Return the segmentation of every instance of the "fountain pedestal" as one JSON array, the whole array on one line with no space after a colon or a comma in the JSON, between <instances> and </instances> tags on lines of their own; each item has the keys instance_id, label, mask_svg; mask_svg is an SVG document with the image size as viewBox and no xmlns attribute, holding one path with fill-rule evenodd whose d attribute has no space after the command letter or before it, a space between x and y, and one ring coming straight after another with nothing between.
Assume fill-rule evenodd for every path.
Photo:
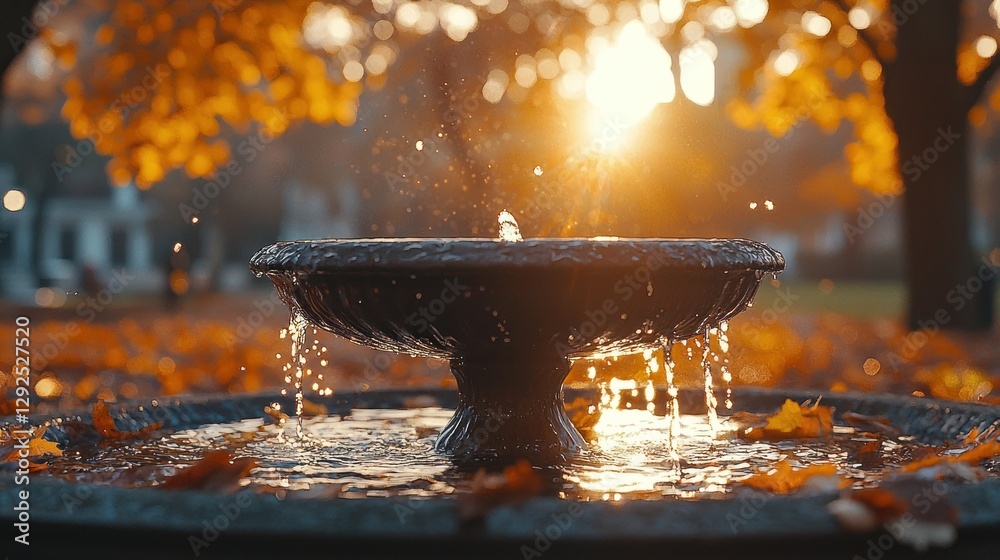
<instances>
[{"instance_id":1,"label":"fountain pedestal","mask_svg":"<svg viewBox=\"0 0 1000 560\"><path fill-rule=\"evenodd\" d=\"M450 360L461 393L458 411L438 439L437 449L462 459L557 458L578 451L585 443L564 413L560 390L571 358L636 352L660 347L665 341L691 338L745 310L764 275L784 269L782 256L765 245L747 240L652 239L532 239L516 242L481 239L366 239L287 242L264 247L251 261L251 269L270 278L281 299L320 328L374 349Z\"/></svg>"},{"instance_id":2,"label":"fountain pedestal","mask_svg":"<svg viewBox=\"0 0 1000 560\"><path fill-rule=\"evenodd\" d=\"M455 414L440 434L435 445L436 449L460 459L479 460L503 460L527 456L557 460L567 453L574 453L585 445L584 439L570 421L563 406L562 384L571 367L568 360L555 358L538 361L457 359L452 361L451 368L458 384L459 401Z\"/></svg>"}]
</instances>

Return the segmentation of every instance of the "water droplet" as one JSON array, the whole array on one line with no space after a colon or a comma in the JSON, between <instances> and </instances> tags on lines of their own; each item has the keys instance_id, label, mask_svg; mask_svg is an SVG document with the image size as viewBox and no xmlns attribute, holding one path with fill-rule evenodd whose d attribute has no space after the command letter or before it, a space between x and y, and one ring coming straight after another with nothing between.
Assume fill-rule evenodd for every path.
<instances>
[{"instance_id":1,"label":"water droplet","mask_svg":"<svg viewBox=\"0 0 1000 560\"><path fill-rule=\"evenodd\" d=\"M535 176L541 176L544 172L541 166L535 166L534 170L533 171Z\"/></svg>"},{"instance_id":2,"label":"water droplet","mask_svg":"<svg viewBox=\"0 0 1000 560\"><path fill-rule=\"evenodd\" d=\"M499 238L501 241L514 242L519 242L523 241L517 222L512 214L505 209L498 214L499 232Z\"/></svg>"}]
</instances>

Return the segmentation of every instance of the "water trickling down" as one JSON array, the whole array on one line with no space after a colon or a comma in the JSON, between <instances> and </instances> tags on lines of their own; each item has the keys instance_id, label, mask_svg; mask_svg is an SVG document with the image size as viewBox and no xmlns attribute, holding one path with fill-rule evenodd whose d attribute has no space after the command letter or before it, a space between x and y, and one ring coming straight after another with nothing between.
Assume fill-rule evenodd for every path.
<instances>
[{"instance_id":1,"label":"water trickling down","mask_svg":"<svg viewBox=\"0 0 1000 560\"><path fill-rule=\"evenodd\" d=\"M717 400L714 394L714 382L710 357L711 357L711 347L710 343L711 329L706 329L702 340L695 340L695 345L699 345L702 350L702 357L701 362L704 373L704 381L705 399L709 424L713 433L719 432L719 421L717 411Z\"/></svg>"},{"instance_id":2,"label":"water trickling down","mask_svg":"<svg viewBox=\"0 0 1000 560\"><path fill-rule=\"evenodd\" d=\"M667 395L669 399L669 410L667 411L669 416L668 446L671 458L676 464L679 460L678 443L680 415L678 396L679 392L674 379L674 371L675 365L671 353L673 342L668 340L663 345L665 378L667 389Z\"/></svg>"},{"instance_id":3,"label":"water trickling down","mask_svg":"<svg viewBox=\"0 0 1000 560\"><path fill-rule=\"evenodd\" d=\"M290 362L284 365L285 381L291 383L295 391L295 413L297 417L296 434L299 439L304 438L302 416L304 397L303 386L304 388L305 364L306 360L304 348L306 342L307 328L311 325L298 308L293 308L290 317L287 333L291 341L291 349Z\"/></svg>"},{"instance_id":4,"label":"water trickling down","mask_svg":"<svg viewBox=\"0 0 1000 560\"><path fill-rule=\"evenodd\" d=\"M519 242L523 241L517 222L513 215L505 209L498 214L499 232L499 238L501 241L514 242Z\"/></svg>"},{"instance_id":5,"label":"water trickling down","mask_svg":"<svg viewBox=\"0 0 1000 560\"><path fill-rule=\"evenodd\" d=\"M725 406L727 410L731 410L733 406L732 395L732 375L729 366L728 349L729 351L728 322L722 321L716 331L717 339L720 351L715 357L715 360L720 363L720 371L725 385L726 395Z\"/></svg>"}]
</instances>

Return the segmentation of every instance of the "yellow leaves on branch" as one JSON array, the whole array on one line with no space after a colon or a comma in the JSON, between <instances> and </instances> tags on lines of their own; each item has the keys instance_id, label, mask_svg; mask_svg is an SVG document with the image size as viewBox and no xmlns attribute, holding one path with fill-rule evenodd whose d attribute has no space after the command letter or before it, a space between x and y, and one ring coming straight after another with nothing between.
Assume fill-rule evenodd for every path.
<instances>
[{"instance_id":1,"label":"yellow leaves on branch","mask_svg":"<svg viewBox=\"0 0 1000 560\"><path fill-rule=\"evenodd\" d=\"M819 477L836 477L838 468L832 464L824 464L812 465L798 470L794 469L788 459L782 459L771 469L756 473L741 482L742 485L765 491L784 494L800 489L812 479Z\"/></svg>"},{"instance_id":2,"label":"yellow leaves on branch","mask_svg":"<svg viewBox=\"0 0 1000 560\"><path fill-rule=\"evenodd\" d=\"M133 180L142 188L161 180L169 170L183 167L190 176L207 177L237 155L227 142L216 139L223 122L252 140L266 141L284 132L292 121L307 119L320 123L353 124L361 85L334 78L339 72L328 72L326 60L307 46L301 38L301 24L311 0L291 0L280 3L252 2L215 3L114 0L109 22L98 29L95 43L103 48L64 83L67 100L62 111L75 137L91 139L97 152L109 155L108 174L116 184Z\"/></svg>"},{"instance_id":3,"label":"yellow leaves on branch","mask_svg":"<svg viewBox=\"0 0 1000 560\"><path fill-rule=\"evenodd\" d=\"M812 406L802 406L788 398L777 413L766 418L766 422L762 423L756 418L751 418L747 415L734 415L735 420L744 424L740 432L741 437L753 441L769 440L774 441L789 439L816 438L827 437L832 434L833 426L832 409L821 405L817 403Z\"/></svg>"},{"instance_id":4,"label":"yellow leaves on branch","mask_svg":"<svg viewBox=\"0 0 1000 560\"><path fill-rule=\"evenodd\" d=\"M743 128L763 128L776 137L788 135L805 123L812 122L826 132L834 132L846 119L854 124L855 140L845 147L845 156L850 165L852 183L878 194L899 194L902 184L898 170L897 146L898 140L891 122L885 112L881 81L882 66L856 38L846 43L834 33L824 37L817 37L804 33L800 35L789 34L785 37L796 54L798 64L790 74L784 75L777 72L771 59L761 60L763 70L756 73L755 98L735 99L727 108L734 123ZM830 82L834 79L847 81L857 74L862 78L866 88L865 93L854 93L841 97L832 93L841 86Z\"/></svg>"}]
</instances>

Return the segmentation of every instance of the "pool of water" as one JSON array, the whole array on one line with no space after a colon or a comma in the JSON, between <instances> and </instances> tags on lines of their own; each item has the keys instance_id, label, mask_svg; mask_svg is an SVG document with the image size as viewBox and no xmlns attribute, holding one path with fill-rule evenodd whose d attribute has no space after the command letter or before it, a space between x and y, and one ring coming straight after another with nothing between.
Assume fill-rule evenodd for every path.
<instances>
[{"instance_id":1,"label":"pool of water","mask_svg":"<svg viewBox=\"0 0 1000 560\"><path fill-rule=\"evenodd\" d=\"M432 450L435 437L453 413L449 408L427 407L411 409L354 409L347 414L315 417L304 421L304 439L297 438L294 421L280 427L258 418L203 426L196 429L178 431L157 439L70 450L49 464L49 476L85 482L131 486L151 486L199 459L208 450L227 449L237 456L254 458L258 465L241 484L279 493L294 491L321 496L358 497L400 495L431 497L451 494L469 475L458 471L448 459ZM864 486L877 484L885 469L910 461L921 446L918 442L884 442L878 462L859 461L856 453L872 437L839 427L830 439L777 442L750 442L733 438L728 420L714 438L706 416L682 415L675 449L681 459L673 461L669 445L669 419L643 410L606 410L594 430L598 440L581 455L551 474L561 496L586 500L651 499L691 499L721 497L734 490L741 480L786 458L797 468L819 463L836 463L840 474Z\"/></svg>"}]
</instances>

